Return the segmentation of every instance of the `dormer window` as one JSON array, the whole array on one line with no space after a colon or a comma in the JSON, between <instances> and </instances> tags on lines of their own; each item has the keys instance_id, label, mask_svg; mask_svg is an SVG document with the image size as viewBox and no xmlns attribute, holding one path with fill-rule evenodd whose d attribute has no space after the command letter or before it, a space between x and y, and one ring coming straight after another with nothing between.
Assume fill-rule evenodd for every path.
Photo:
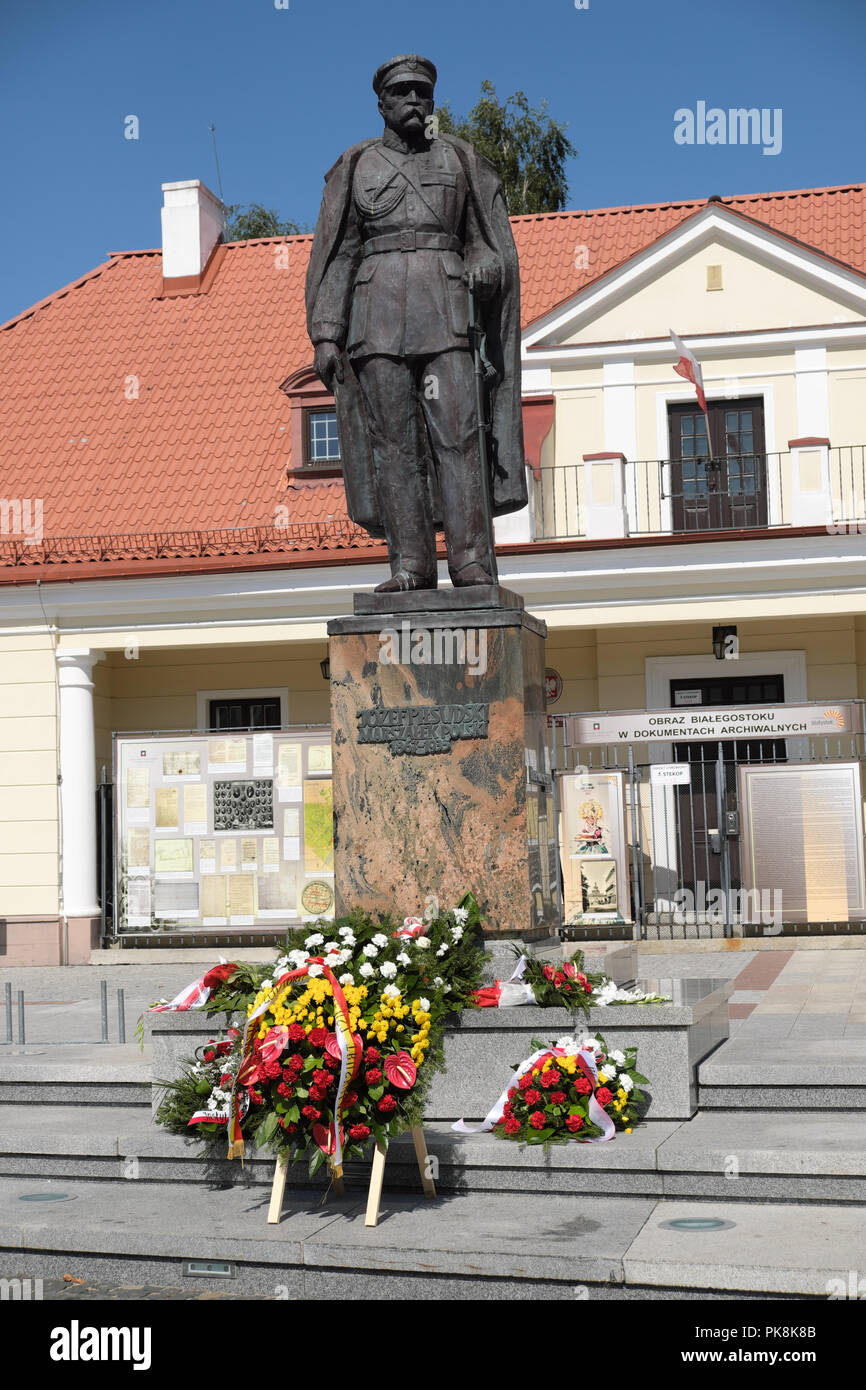
<instances>
[{"instance_id":1,"label":"dormer window","mask_svg":"<svg viewBox=\"0 0 866 1390\"><path fill-rule=\"evenodd\" d=\"M342 472L337 417L333 395L328 392L310 365L295 372L281 384L280 388L291 404L291 417L289 429L290 456L287 471L290 481L312 476L340 476Z\"/></svg>"},{"instance_id":2,"label":"dormer window","mask_svg":"<svg viewBox=\"0 0 866 1390\"><path fill-rule=\"evenodd\" d=\"M336 409L309 408L304 411L305 417L305 449L304 466L312 468L340 465L340 448L337 427Z\"/></svg>"}]
</instances>

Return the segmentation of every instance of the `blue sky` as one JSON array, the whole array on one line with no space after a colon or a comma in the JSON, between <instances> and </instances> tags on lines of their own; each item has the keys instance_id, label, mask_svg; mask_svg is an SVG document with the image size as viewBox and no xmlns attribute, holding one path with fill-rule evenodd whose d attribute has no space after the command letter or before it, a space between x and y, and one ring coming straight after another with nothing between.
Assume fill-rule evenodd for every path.
<instances>
[{"instance_id":1,"label":"blue sky","mask_svg":"<svg viewBox=\"0 0 866 1390\"><path fill-rule=\"evenodd\" d=\"M866 8L862 0L692 0L591 0L579 11L572 0L364 0L289 0L285 10L270 0L49 0L23 4L0 0L0 188L0 323L97 265L111 251L160 245L161 182L200 177L217 191L210 122L215 122L226 202L260 201L305 225L315 222L324 172L347 145L381 129L369 78L377 65L392 54L418 50L439 67L438 97L461 113L471 107L486 76L503 98L519 88L568 125L579 155L569 166L570 206L582 208L863 181L866 175L862 58L866 48ZM768 156L756 145L676 145L674 111L708 106L782 108L782 152ZM138 116L139 139L124 139L124 120Z\"/></svg>"}]
</instances>

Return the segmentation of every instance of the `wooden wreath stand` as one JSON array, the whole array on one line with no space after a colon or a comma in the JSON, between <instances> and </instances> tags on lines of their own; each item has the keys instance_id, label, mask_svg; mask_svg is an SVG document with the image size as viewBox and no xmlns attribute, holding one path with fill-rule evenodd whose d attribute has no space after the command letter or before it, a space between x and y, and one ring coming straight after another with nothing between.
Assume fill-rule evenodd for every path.
<instances>
[{"instance_id":1,"label":"wooden wreath stand","mask_svg":"<svg viewBox=\"0 0 866 1390\"><path fill-rule=\"evenodd\" d=\"M387 1151L387 1144L376 1142L373 1157L365 1220L365 1227L376 1227L378 1220ZM279 1224L287 1176L288 1159L286 1155L277 1158L267 1219L269 1224ZM435 1183L430 1175L427 1148L422 1126L414 1126L411 1132L425 1198L436 1198ZM335 1195L342 1198L345 1194L343 1177L332 1177L332 1184Z\"/></svg>"}]
</instances>

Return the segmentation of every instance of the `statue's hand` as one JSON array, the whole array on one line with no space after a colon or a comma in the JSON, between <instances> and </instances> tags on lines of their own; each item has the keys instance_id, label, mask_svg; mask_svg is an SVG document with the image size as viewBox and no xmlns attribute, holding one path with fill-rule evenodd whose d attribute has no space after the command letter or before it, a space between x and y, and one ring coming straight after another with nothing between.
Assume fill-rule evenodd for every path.
<instances>
[{"instance_id":1,"label":"statue's hand","mask_svg":"<svg viewBox=\"0 0 866 1390\"><path fill-rule=\"evenodd\" d=\"M467 269L464 275L468 288L474 291L482 299L490 298L498 291L501 281L501 265L496 259L486 259Z\"/></svg>"},{"instance_id":2,"label":"statue's hand","mask_svg":"<svg viewBox=\"0 0 866 1390\"><path fill-rule=\"evenodd\" d=\"M343 383L343 370L341 352L337 343L326 339L315 346L314 368L317 374L329 391L333 389L334 380Z\"/></svg>"}]
</instances>

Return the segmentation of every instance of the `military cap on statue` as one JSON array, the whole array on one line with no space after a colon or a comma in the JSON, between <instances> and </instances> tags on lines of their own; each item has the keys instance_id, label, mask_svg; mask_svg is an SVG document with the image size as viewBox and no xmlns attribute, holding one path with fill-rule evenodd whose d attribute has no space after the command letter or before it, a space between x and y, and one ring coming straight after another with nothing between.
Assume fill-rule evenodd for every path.
<instances>
[{"instance_id":1,"label":"military cap on statue","mask_svg":"<svg viewBox=\"0 0 866 1390\"><path fill-rule=\"evenodd\" d=\"M378 97L384 87L395 81L404 81L420 75L435 84L437 77L437 70L431 61L414 54L396 56L380 66L376 71L373 78L373 89Z\"/></svg>"}]
</instances>

